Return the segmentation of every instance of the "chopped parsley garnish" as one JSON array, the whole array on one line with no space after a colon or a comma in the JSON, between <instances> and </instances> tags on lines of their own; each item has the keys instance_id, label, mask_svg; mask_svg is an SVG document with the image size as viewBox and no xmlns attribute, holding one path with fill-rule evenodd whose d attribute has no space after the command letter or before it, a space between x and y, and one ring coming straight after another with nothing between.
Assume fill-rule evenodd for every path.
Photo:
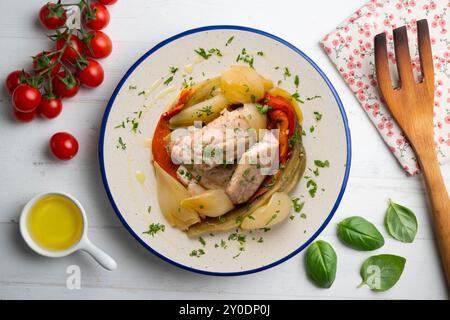
<instances>
[{"instance_id":1,"label":"chopped parsley garnish","mask_svg":"<svg viewBox=\"0 0 450 320\"><path fill-rule=\"evenodd\" d=\"M222 57L223 55L221 51L217 48L213 48L208 51L210 54L214 54L218 56L218 57Z\"/></svg>"},{"instance_id":2,"label":"chopped parsley garnish","mask_svg":"<svg viewBox=\"0 0 450 320\"><path fill-rule=\"evenodd\" d=\"M242 216L237 216L235 220L235 223L239 226L240 226L243 220Z\"/></svg>"},{"instance_id":3,"label":"chopped parsley garnish","mask_svg":"<svg viewBox=\"0 0 450 320\"><path fill-rule=\"evenodd\" d=\"M122 123L114 127L115 129L120 128L125 128L125 122L122 121Z\"/></svg>"},{"instance_id":4,"label":"chopped parsley garnish","mask_svg":"<svg viewBox=\"0 0 450 320\"><path fill-rule=\"evenodd\" d=\"M143 111L141 110L139 111L137 113L137 111L133 113L137 115L138 119L141 118Z\"/></svg>"},{"instance_id":5,"label":"chopped parsley garnish","mask_svg":"<svg viewBox=\"0 0 450 320\"><path fill-rule=\"evenodd\" d=\"M313 126L311 126L309 130L311 134L312 133L315 131L315 127Z\"/></svg>"},{"instance_id":6,"label":"chopped parsley garnish","mask_svg":"<svg viewBox=\"0 0 450 320\"><path fill-rule=\"evenodd\" d=\"M177 67L172 66L169 68L169 72L172 74L175 74L179 69Z\"/></svg>"},{"instance_id":7,"label":"chopped parsley garnish","mask_svg":"<svg viewBox=\"0 0 450 320\"><path fill-rule=\"evenodd\" d=\"M146 92L144 91L142 91L138 93L138 96L145 95Z\"/></svg>"},{"instance_id":8,"label":"chopped parsley garnish","mask_svg":"<svg viewBox=\"0 0 450 320\"><path fill-rule=\"evenodd\" d=\"M200 56L204 59L207 60L211 55L211 54L207 52L204 48L200 48L196 50L193 50Z\"/></svg>"},{"instance_id":9,"label":"chopped parsley garnish","mask_svg":"<svg viewBox=\"0 0 450 320\"><path fill-rule=\"evenodd\" d=\"M152 206L148 206L147 212L150 214L152 209Z\"/></svg>"},{"instance_id":10,"label":"chopped parsley garnish","mask_svg":"<svg viewBox=\"0 0 450 320\"><path fill-rule=\"evenodd\" d=\"M192 82L193 78L191 77L187 80L185 77L183 80L183 84L182 84L184 89L186 89L193 86L194 84L193 80Z\"/></svg>"},{"instance_id":11,"label":"chopped parsley garnish","mask_svg":"<svg viewBox=\"0 0 450 320\"><path fill-rule=\"evenodd\" d=\"M319 160L315 160L314 163L317 168L313 171L313 172L316 177L319 176L319 168L329 168L330 166L330 162L327 160L323 161Z\"/></svg>"},{"instance_id":12,"label":"chopped parsley garnish","mask_svg":"<svg viewBox=\"0 0 450 320\"><path fill-rule=\"evenodd\" d=\"M316 95L312 97L309 97L305 100L309 101L312 101L318 99L322 98L321 97L320 95Z\"/></svg>"},{"instance_id":13,"label":"chopped parsley garnish","mask_svg":"<svg viewBox=\"0 0 450 320\"><path fill-rule=\"evenodd\" d=\"M248 53L246 49L244 47L241 51L241 53L237 55L236 62L237 62L241 61L248 64L251 68L254 68L253 64L254 62L254 57Z\"/></svg>"},{"instance_id":14,"label":"chopped parsley garnish","mask_svg":"<svg viewBox=\"0 0 450 320\"><path fill-rule=\"evenodd\" d=\"M230 45L233 41L234 40L234 36L231 36L227 41L225 45L226 46Z\"/></svg>"},{"instance_id":15,"label":"chopped parsley garnish","mask_svg":"<svg viewBox=\"0 0 450 320\"><path fill-rule=\"evenodd\" d=\"M235 259L239 257L241 255L242 251L239 252L239 253L234 256L233 255L233 259Z\"/></svg>"},{"instance_id":16,"label":"chopped parsley garnish","mask_svg":"<svg viewBox=\"0 0 450 320\"><path fill-rule=\"evenodd\" d=\"M209 92L210 97L213 97L214 95L215 89L216 91L216 86L213 86L211 89L210 94Z\"/></svg>"},{"instance_id":17,"label":"chopped parsley garnish","mask_svg":"<svg viewBox=\"0 0 450 320\"><path fill-rule=\"evenodd\" d=\"M203 239L205 238L199 237L199 242L204 246L206 246L206 241Z\"/></svg>"},{"instance_id":18,"label":"chopped parsley garnish","mask_svg":"<svg viewBox=\"0 0 450 320\"><path fill-rule=\"evenodd\" d=\"M319 176L319 168L316 168L313 172L313 173L316 177Z\"/></svg>"},{"instance_id":19,"label":"chopped parsley garnish","mask_svg":"<svg viewBox=\"0 0 450 320\"><path fill-rule=\"evenodd\" d=\"M245 250L246 236L246 235L235 232L235 233L230 234L228 238L229 241L235 241L239 242L239 249L240 251L244 251Z\"/></svg>"},{"instance_id":20,"label":"chopped parsley garnish","mask_svg":"<svg viewBox=\"0 0 450 320\"><path fill-rule=\"evenodd\" d=\"M257 243L263 243L264 241L264 240L261 236L257 241Z\"/></svg>"},{"instance_id":21,"label":"chopped parsley garnish","mask_svg":"<svg viewBox=\"0 0 450 320\"><path fill-rule=\"evenodd\" d=\"M272 110L272 107L268 105L266 105L256 104L255 106L258 112L262 114L266 114L268 112Z\"/></svg>"},{"instance_id":22,"label":"chopped parsley garnish","mask_svg":"<svg viewBox=\"0 0 450 320\"><path fill-rule=\"evenodd\" d=\"M220 242L220 247L224 249L228 248L227 247L226 243L222 238Z\"/></svg>"},{"instance_id":23,"label":"chopped parsley garnish","mask_svg":"<svg viewBox=\"0 0 450 320\"><path fill-rule=\"evenodd\" d=\"M118 145L117 143L116 148L119 149L119 148L123 150L126 150L127 146L126 147L126 143L124 143L122 137L119 137L118 140Z\"/></svg>"},{"instance_id":24,"label":"chopped parsley garnish","mask_svg":"<svg viewBox=\"0 0 450 320\"><path fill-rule=\"evenodd\" d=\"M290 71L287 67L284 67L284 72L283 77L284 75L284 80L288 79L287 78L292 76L291 72Z\"/></svg>"},{"instance_id":25,"label":"chopped parsley garnish","mask_svg":"<svg viewBox=\"0 0 450 320\"><path fill-rule=\"evenodd\" d=\"M316 182L312 179L308 179L307 184L308 191L311 197L314 198L317 192L318 187Z\"/></svg>"},{"instance_id":26,"label":"chopped parsley garnish","mask_svg":"<svg viewBox=\"0 0 450 320\"><path fill-rule=\"evenodd\" d=\"M133 133L137 133L138 132L139 122L138 122L134 119L132 119L131 123L132 125L131 130Z\"/></svg>"},{"instance_id":27,"label":"chopped parsley garnish","mask_svg":"<svg viewBox=\"0 0 450 320\"><path fill-rule=\"evenodd\" d=\"M300 94L297 92L296 92L290 96L292 97L292 98L298 102L302 104L304 104L304 101L300 98Z\"/></svg>"},{"instance_id":28,"label":"chopped parsley garnish","mask_svg":"<svg viewBox=\"0 0 450 320\"><path fill-rule=\"evenodd\" d=\"M298 213L300 213L303 208L305 204L305 202L303 202L299 199L301 198L296 198L292 200L293 207L295 212Z\"/></svg>"},{"instance_id":29,"label":"chopped parsley garnish","mask_svg":"<svg viewBox=\"0 0 450 320\"><path fill-rule=\"evenodd\" d=\"M218 217L219 222L223 223L227 221L225 220L227 220L225 216L222 215Z\"/></svg>"},{"instance_id":30,"label":"chopped parsley garnish","mask_svg":"<svg viewBox=\"0 0 450 320\"><path fill-rule=\"evenodd\" d=\"M203 48L200 48L196 50L193 50L200 56L204 59L207 60L214 54L218 56L218 57L222 57L223 56L221 51L220 50L216 48L212 48L207 51Z\"/></svg>"},{"instance_id":31,"label":"chopped parsley garnish","mask_svg":"<svg viewBox=\"0 0 450 320\"><path fill-rule=\"evenodd\" d=\"M164 85L166 85L166 86L171 82L172 82L174 78L175 77L171 76L169 77L164 81Z\"/></svg>"},{"instance_id":32,"label":"chopped parsley garnish","mask_svg":"<svg viewBox=\"0 0 450 320\"><path fill-rule=\"evenodd\" d=\"M209 116L213 114L212 107L213 106L207 106L203 107L196 112L198 118L202 117L204 113L207 116Z\"/></svg>"},{"instance_id":33,"label":"chopped parsley garnish","mask_svg":"<svg viewBox=\"0 0 450 320\"><path fill-rule=\"evenodd\" d=\"M292 150L296 144L299 138L299 131L297 130L295 130L294 134L289 138L288 143L289 146Z\"/></svg>"},{"instance_id":34,"label":"chopped parsley garnish","mask_svg":"<svg viewBox=\"0 0 450 320\"><path fill-rule=\"evenodd\" d=\"M264 52L260 51L258 51L257 54L259 56L264 56Z\"/></svg>"},{"instance_id":35,"label":"chopped parsley garnish","mask_svg":"<svg viewBox=\"0 0 450 320\"><path fill-rule=\"evenodd\" d=\"M322 114L319 112L318 111L314 111L314 117L317 122L319 122L322 118Z\"/></svg>"},{"instance_id":36,"label":"chopped parsley garnish","mask_svg":"<svg viewBox=\"0 0 450 320\"><path fill-rule=\"evenodd\" d=\"M266 226L268 225L276 219L278 215L277 214L273 214L270 219L269 219L265 225Z\"/></svg>"},{"instance_id":37,"label":"chopped parsley garnish","mask_svg":"<svg viewBox=\"0 0 450 320\"><path fill-rule=\"evenodd\" d=\"M299 87L300 79L299 81L299 77L300 76L296 75L295 74L294 83L297 89Z\"/></svg>"},{"instance_id":38,"label":"chopped parsley garnish","mask_svg":"<svg viewBox=\"0 0 450 320\"><path fill-rule=\"evenodd\" d=\"M319 160L315 160L314 163L317 167L323 168L327 168L330 167L330 162L327 160L323 161Z\"/></svg>"},{"instance_id":39,"label":"chopped parsley garnish","mask_svg":"<svg viewBox=\"0 0 450 320\"><path fill-rule=\"evenodd\" d=\"M129 90L136 90L137 88L137 86L135 85L129 85Z\"/></svg>"},{"instance_id":40,"label":"chopped parsley garnish","mask_svg":"<svg viewBox=\"0 0 450 320\"><path fill-rule=\"evenodd\" d=\"M160 232L164 232L165 230L165 225L158 223L153 223L149 225L149 230L142 233L147 234L148 234L154 237L156 233Z\"/></svg>"},{"instance_id":41,"label":"chopped parsley garnish","mask_svg":"<svg viewBox=\"0 0 450 320\"><path fill-rule=\"evenodd\" d=\"M195 257L199 258L206 253L205 252L203 249L197 249L199 250L194 250L188 255L191 257Z\"/></svg>"}]
</instances>

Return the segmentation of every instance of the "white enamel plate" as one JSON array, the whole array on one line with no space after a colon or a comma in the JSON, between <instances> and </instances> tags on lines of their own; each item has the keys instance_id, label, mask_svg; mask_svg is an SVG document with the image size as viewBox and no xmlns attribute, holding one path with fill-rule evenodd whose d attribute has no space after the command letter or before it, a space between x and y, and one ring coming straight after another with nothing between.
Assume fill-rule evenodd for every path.
<instances>
[{"instance_id":1,"label":"white enamel plate","mask_svg":"<svg viewBox=\"0 0 450 320\"><path fill-rule=\"evenodd\" d=\"M168 262L183 268L200 273L218 275L240 275L260 271L274 266L290 258L308 246L328 224L338 206L343 195L349 174L351 153L349 130L344 110L337 94L329 81L319 68L302 52L282 39L262 31L236 26L212 26L187 31L164 41L149 51L130 68L114 91L103 118L100 141L100 165L106 191L115 211L129 232L147 249ZM161 214L157 200L150 145L153 132L160 116L169 103L173 101L184 85L217 76L244 55L248 64L251 59L257 72L289 92L298 92L298 98L305 102L300 105L304 115L303 129L305 133L303 139L308 160L305 175L290 195L305 203L301 213L292 212L292 217L268 231L238 232L245 237L236 238L232 232L206 235L201 239L187 237L185 233L171 227ZM151 223L166 227L152 235L145 233ZM214 50L206 60L194 51L220 49L221 55ZM317 168L314 160L329 161L329 168ZM313 180L318 187L314 198L308 190L315 187L313 183L307 184L307 180Z\"/></svg>"}]
</instances>

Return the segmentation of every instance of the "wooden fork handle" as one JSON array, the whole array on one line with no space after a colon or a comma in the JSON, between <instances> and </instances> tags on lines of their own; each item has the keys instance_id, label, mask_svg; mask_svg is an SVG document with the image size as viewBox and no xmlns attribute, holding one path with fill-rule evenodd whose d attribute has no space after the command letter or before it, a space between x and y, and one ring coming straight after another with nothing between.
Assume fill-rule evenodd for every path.
<instances>
[{"instance_id":1,"label":"wooden fork handle","mask_svg":"<svg viewBox=\"0 0 450 320\"><path fill-rule=\"evenodd\" d=\"M444 181L441 172L436 153L433 146L435 144L427 144L429 145L421 150L416 149L416 153L418 157L423 173L432 211L432 218L434 225L436 239L437 241L444 270L447 281L448 287L450 290L450 202Z\"/></svg>"}]
</instances>

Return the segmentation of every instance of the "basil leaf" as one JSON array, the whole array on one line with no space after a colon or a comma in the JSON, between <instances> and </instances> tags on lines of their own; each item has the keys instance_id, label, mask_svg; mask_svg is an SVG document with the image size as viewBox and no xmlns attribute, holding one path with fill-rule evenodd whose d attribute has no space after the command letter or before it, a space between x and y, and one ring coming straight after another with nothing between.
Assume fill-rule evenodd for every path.
<instances>
[{"instance_id":1,"label":"basil leaf","mask_svg":"<svg viewBox=\"0 0 450 320\"><path fill-rule=\"evenodd\" d=\"M338 236L344 244L354 249L364 251L369 251L377 249L384 245L384 238L374 225L368 221L361 217L350 217L338 223Z\"/></svg>"},{"instance_id":2,"label":"basil leaf","mask_svg":"<svg viewBox=\"0 0 450 320\"><path fill-rule=\"evenodd\" d=\"M404 269L406 259L402 257L388 254L379 255L370 257L363 263L360 272L363 282L358 286L360 287L366 284L371 290L379 292L387 291L395 285L399 279Z\"/></svg>"},{"instance_id":3,"label":"basil leaf","mask_svg":"<svg viewBox=\"0 0 450 320\"><path fill-rule=\"evenodd\" d=\"M306 270L309 277L316 285L322 288L330 288L333 283L335 279L337 267L337 258L336 254L334 250L330 244L324 241L319 240L310 245L306 252L305 256Z\"/></svg>"},{"instance_id":4,"label":"basil leaf","mask_svg":"<svg viewBox=\"0 0 450 320\"><path fill-rule=\"evenodd\" d=\"M390 202L385 218L385 224L388 231L391 236L398 240L402 242L408 243L412 243L417 233L418 225L416 217L413 212L409 209L401 205L395 203L390 200Z\"/></svg>"}]
</instances>

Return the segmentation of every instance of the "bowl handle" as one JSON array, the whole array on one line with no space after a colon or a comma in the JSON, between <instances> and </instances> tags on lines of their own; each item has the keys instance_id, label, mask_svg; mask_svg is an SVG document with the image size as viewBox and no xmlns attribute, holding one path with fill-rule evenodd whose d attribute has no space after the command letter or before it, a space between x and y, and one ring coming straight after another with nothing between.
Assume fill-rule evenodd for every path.
<instances>
[{"instance_id":1,"label":"bowl handle","mask_svg":"<svg viewBox=\"0 0 450 320\"><path fill-rule=\"evenodd\" d=\"M106 269L111 271L116 269L117 268L117 264L115 260L110 256L98 247L89 240L87 238L84 244L81 249L82 250L86 252L94 258L100 265Z\"/></svg>"}]
</instances>

